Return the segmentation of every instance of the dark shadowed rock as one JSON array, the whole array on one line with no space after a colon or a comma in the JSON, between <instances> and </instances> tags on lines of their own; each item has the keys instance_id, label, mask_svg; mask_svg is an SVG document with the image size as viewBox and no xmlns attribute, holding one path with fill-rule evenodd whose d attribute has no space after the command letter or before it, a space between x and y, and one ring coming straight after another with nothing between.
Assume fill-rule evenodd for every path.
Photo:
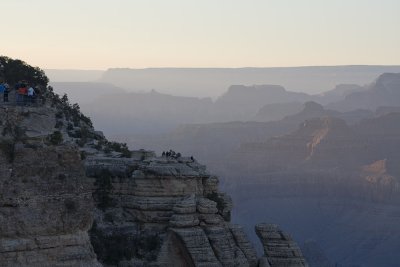
<instances>
[{"instance_id":1,"label":"dark shadowed rock","mask_svg":"<svg viewBox=\"0 0 400 267\"><path fill-rule=\"evenodd\" d=\"M270 266L273 267L309 267L305 260L298 245L294 242L291 236L281 231L277 225L271 224L259 224L255 226L256 232L260 239L263 245L264 253L264 257L266 257ZM267 263L262 263L265 265Z\"/></svg>"}]
</instances>

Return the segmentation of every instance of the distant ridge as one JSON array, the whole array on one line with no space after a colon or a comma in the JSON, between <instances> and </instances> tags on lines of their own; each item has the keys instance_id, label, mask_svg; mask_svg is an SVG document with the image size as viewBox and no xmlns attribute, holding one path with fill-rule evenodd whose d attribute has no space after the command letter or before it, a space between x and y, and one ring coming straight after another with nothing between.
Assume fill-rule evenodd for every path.
<instances>
[{"instance_id":1,"label":"distant ridge","mask_svg":"<svg viewBox=\"0 0 400 267\"><path fill-rule=\"evenodd\" d=\"M365 85L383 73L388 72L400 72L400 66L329 66L317 67L301 67L239 68L154 68L142 69L114 68L106 70L101 78L101 81L111 83L119 87L130 90L148 90L155 89L163 93L184 96L211 97L216 97L220 95L232 84L246 85L263 84L275 84L283 86L289 91L313 94L327 91L339 84L352 84Z\"/></svg>"},{"instance_id":2,"label":"distant ridge","mask_svg":"<svg viewBox=\"0 0 400 267\"><path fill-rule=\"evenodd\" d=\"M373 83L369 85L366 90L363 90L358 92L354 92L348 95L341 101L328 105L328 107L337 110L346 111L363 108L364 109L368 108L373 110L379 107L384 106L400 106L400 72L398 73L384 73L377 78Z\"/></svg>"},{"instance_id":3,"label":"distant ridge","mask_svg":"<svg viewBox=\"0 0 400 267\"><path fill-rule=\"evenodd\" d=\"M173 67L139 68L123 68L115 67L103 70L45 69L46 74L52 82L104 82L131 91L148 91L154 89L160 92L180 96L211 97L215 98L220 95L232 84L250 85L259 84L277 84L285 87L288 91L303 92L310 94L325 92L340 84L350 84L365 85L381 74L387 72L400 72L400 65L344 65L342 66L304 66L282 67L252 67L230 68L203 68L195 67L191 68Z\"/></svg>"}]
</instances>

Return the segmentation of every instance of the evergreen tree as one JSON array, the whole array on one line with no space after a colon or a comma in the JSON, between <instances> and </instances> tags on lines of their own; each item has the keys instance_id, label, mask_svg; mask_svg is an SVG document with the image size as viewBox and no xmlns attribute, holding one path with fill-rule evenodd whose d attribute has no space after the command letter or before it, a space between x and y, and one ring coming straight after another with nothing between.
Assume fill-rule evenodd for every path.
<instances>
[{"instance_id":1,"label":"evergreen tree","mask_svg":"<svg viewBox=\"0 0 400 267\"><path fill-rule=\"evenodd\" d=\"M4 56L0 56L0 79L1 79L10 84L13 85L21 81L25 81L29 84L35 86L41 86L45 88L48 84L49 80L44 71L38 67L33 67L29 65L23 61L18 59L12 59L8 57Z\"/></svg>"}]
</instances>

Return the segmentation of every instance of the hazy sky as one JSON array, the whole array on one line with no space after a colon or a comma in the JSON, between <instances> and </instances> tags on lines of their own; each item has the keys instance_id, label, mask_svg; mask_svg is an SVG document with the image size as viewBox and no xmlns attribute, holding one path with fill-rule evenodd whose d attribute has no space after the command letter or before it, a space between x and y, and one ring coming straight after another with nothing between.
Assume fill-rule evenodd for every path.
<instances>
[{"instance_id":1,"label":"hazy sky","mask_svg":"<svg viewBox=\"0 0 400 267\"><path fill-rule=\"evenodd\" d=\"M0 0L1 19L0 30L2 37L0 41L1 54L22 59L41 68L104 69L111 67L241 67L365 64L382 64L395 65L400 64L400 0L395 0Z\"/></svg>"}]
</instances>

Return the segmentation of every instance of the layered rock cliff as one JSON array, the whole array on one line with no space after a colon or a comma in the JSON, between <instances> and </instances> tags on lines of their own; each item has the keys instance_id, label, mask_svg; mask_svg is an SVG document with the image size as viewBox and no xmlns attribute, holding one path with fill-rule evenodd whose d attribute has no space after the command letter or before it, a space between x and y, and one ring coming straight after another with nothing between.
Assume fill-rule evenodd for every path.
<instances>
[{"instance_id":1,"label":"layered rock cliff","mask_svg":"<svg viewBox=\"0 0 400 267\"><path fill-rule=\"evenodd\" d=\"M260 266L264 265L265 266L275 267L288 266L286 267L295 266L308 266L304 259L301 251L297 244L293 240L291 236L283 232L277 225L271 224L257 224L256 227L256 232L262 241L264 252L264 257L260 261Z\"/></svg>"},{"instance_id":2,"label":"layered rock cliff","mask_svg":"<svg viewBox=\"0 0 400 267\"><path fill-rule=\"evenodd\" d=\"M92 212L93 208L92 194L85 181L85 174L79 153L75 146L65 143L56 146L52 144L50 137L55 123L55 109L47 108L10 107L0 107L0 130L2 134L0 140L0 266L101 266L97 261L87 233L93 222Z\"/></svg>"},{"instance_id":3,"label":"layered rock cliff","mask_svg":"<svg viewBox=\"0 0 400 267\"><path fill-rule=\"evenodd\" d=\"M232 204L230 197L218 191L218 179L206 172L205 167L188 158L180 158L154 157L142 160L133 158L124 160L92 157L86 160L88 175L98 179L100 173L107 173L111 181L111 189L109 194L112 204L97 210L96 227L90 232L97 251L105 251L106 255L99 256L107 263L114 263L121 260L130 266L140 263L144 264L151 262L156 266L257 266L257 257L254 249L248 240L241 227L229 224ZM122 239L122 243L133 245L123 248L127 255L132 255L132 259L118 258L108 250L114 238ZM128 173L123 174L114 172L119 165L119 169L129 169ZM146 251L141 251L137 246L138 242L150 248ZM130 233L130 237L123 234Z\"/></svg>"}]
</instances>

